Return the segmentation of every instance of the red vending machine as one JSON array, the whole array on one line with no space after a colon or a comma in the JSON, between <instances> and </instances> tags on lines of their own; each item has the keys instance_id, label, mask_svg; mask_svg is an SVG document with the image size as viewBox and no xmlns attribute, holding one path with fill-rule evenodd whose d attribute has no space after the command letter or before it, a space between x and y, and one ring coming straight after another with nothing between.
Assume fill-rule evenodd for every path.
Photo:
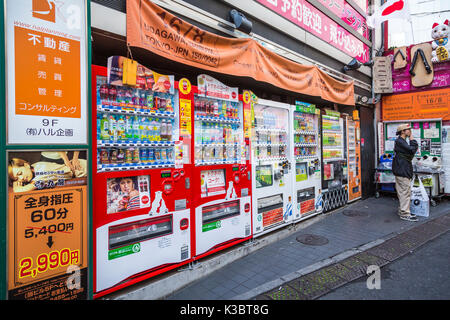
<instances>
[{"instance_id":1,"label":"red vending machine","mask_svg":"<svg viewBox=\"0 0 450 320\"><path fill-rule=\"evenodd\" d=\"M191 238L189 162L189 152L190 138L189 132L180 121L180 98L184 107L189 107L190 97L182 94L176 88L173 76L160 75L138 64L135 85L124 85L122 81L122 69L114 67L114 60L109 68L92 66L93 113L93 132L96 136L93 151L97 156L93 164L93 172L94 208L93 212L94 250L94 299L182 265L191 261Z\"/></svg>"},{"instance_id":2,"label":"red vending machine","mask_svg":"<svg viewBox=\"0 0 450 320\"><path fill-rule=\"evenodd\" d=\"M195 165L192 174L192 206L195 222L193 233L194 260L251 238L252 234L251 201L251 170L248 158L249 139L244 137L244 114L243 103L239 99L238 88L231 88L226 86L208 75L198 75L198 87L194 89L194 106L193 110L194 120L193 134L194 140L192 156L192 161Z\"/></svg>"}]
</instances>

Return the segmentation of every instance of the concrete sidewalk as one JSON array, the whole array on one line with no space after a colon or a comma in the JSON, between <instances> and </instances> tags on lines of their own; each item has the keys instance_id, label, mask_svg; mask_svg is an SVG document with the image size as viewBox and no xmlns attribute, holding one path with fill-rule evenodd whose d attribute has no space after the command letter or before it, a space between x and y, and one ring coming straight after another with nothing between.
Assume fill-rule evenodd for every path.
<instances>
[{"instance_id":1,"label":"concrete sidewalk","mask_svg":"<svg viewBox=\"0 0 450 320\"><path fill-rule=\"evenodd\" d=\"M189 268L153 280L149 283L120 292L110 299L157 299L180 300L204 300L251 299L304 274L314 271L358 253L376 246L397 235L450 212L450 202L444 200L436 207L430 207L430 218L419 218L419 222L409 222L400 220L396 214L398 203L397 199L392 197L383 197L357 201L333 212L320 215L299 223L293 228L280 230L256 239L249 243L242 244L223 253L219 253ZM177 278L185 281L184 287L177 291L165 294L163 289L158 296L156 289L173 285ZM308 245L298 241L296 238L306 240L323 240L324 245Z\"/></svg>"}]
</instances>

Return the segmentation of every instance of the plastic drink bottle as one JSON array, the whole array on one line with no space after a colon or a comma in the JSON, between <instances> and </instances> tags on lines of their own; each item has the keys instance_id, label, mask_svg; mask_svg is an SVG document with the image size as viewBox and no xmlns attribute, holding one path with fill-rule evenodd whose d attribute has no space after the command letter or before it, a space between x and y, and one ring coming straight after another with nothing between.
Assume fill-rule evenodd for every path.
<instances>
[{"instance_id":1,"label":"plastic drink bottle","mask_svg":"<svg viewBox=\"0 0 450 320\"><path fill-rule=\"evenodd\" d=\"M139 120L139 137L140 141L144 141L148 139L147 136L146 126L145 121L145 117L140 117Z\"/></svg>"},{"instance_id":2,"label":"plastic drink bottle","mask_svg":"<svg viewBox=\"0 0 450 320\"><path fill-rule=\"evenodd\" d=\"M154 137L155 141L161 141L161 135L160 137L161 131L160 131L161 129L161 124L159 119L156 119L154 129Z\"/></svg>"},{"instance_id":3,"label":"plastic drink bottle","mask_svg":"<svg viewBox=\"0 0 450 320\"><path fill-rule=\"evenodd\" d=\"M156 122L155 118L150 118L150 123L149 130L148 135L149 133L149 141L155 141L155 133L154 129L155 125L155 120Z\"/></svg>"},{"instance_id":4,"label":"plastic drink bottle","mask_svg":"<svg viewBox=\"0 0 450 320\"><path fill-rule=\"evenodd\" d=\"M160 135L161 141L166 141L167 137L166 138L167 134L167 123L165 119L162 119L161 122L161 128Z\"/></svg>"},{"instance_id":5,"label":"plastic drink bottle","mask_svg":"<svg viewBox=\"0 0 450 320\"><path fill-rule=\"evenodd\" d=\"M136 116L135 116L131 119L133 119L132 124L132 138L134 141L138 141L140 139L139 128L139 118Z\"/></svg>"},{"instance_id":6,"label":"plastic drink bottle","mask_svg":"<svg viewBox=\"0 0 450 320\"><path fill-rule=\"evenodd\" d=\"M108 123L109 130L110 140L117 141L117 123L114 115L110 115L109 120L109 125Z\"/></svg>"},{"instance_id":7,"label":"plastic drink bottle","mask_svg":"<svg viewBox=\"0 0 450 320\"><path fill-rule=\"evenodd\" d=\"M100 124L100 139L103 140L109 140L110 138L109 125L109 121L107 116L108 115L104 113Z\"/></svg>"},{"instance_id":8,"label":"plastic drink bottle","mask_svg":"<svg viewBox=\"0 0 450 320\"><path fill-rule=\"evenodd\" d=\"M167 123L167 133L166 137L167 141L172 141L173 127L172 120L168 120Z\"/></svg>"},{"instance_id":9,"label":"plastic drink bottle","mask_svg":"<svg viewBox=\"0 0 450 320\"><path fill-rule=\"evenodd\" d=\"M121 115L117 121L117 139L120 140L125 140L125 121L122 115Z\"/></svg>"},{"instance_id":10,"label":"plastic drink bottle","mask_svg":"<svg viewBox=\"0 0 450 320\"><path fill-rule=\"evenodd\" d=\"M111 85L108 90L108 99L111 105L117 105L117 90L115 86Z\"/></svg>"},{"instance_id":11,"label":"plastic drink bottle","mask_svg":"<svg viewBox=\"0 0 450 320\"><path fill-rule=\"evenodd\" d=\"M125 136L127 140L132 140L133 138L133 117L127 115L125 118Z\"/></svg>"}]
</instances>

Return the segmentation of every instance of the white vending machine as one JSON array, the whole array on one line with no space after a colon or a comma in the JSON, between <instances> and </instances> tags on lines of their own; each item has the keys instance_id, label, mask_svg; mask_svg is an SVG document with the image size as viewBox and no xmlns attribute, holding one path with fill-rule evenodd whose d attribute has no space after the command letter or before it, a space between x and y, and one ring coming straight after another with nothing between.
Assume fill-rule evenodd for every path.
<instances>
[{"instance_id":1,"label":"white vending machine","mask_svg":"<svg viewBox=\"0 0 450 320\"><path fill-rule=\"evenodd\" d=\"M294 158L293 171L293 197L294 207L293 218L295 222L311 217L322 212L321 189L321 160L319 126L320 110L316 109L315 105L303 102L296 101L295 107L291 108L293 125L293 134L290 135L292 140L292 146Z\"/></svg>"},{"instance_id":2,"label":"white vending machine","mask_svg":"<svg viewBox=\"0 0 450 320\"><path fill-rule=\"evenodd\" d=\"M291 223L293 218L293 207L292 190L290 140L289 135L291 131L290 120L290 105L262 99L258 99L258 103L254 105L254 122L252 128L251 153L252 177L253 235L256 237Z\"/></svg>"}]
</instances>

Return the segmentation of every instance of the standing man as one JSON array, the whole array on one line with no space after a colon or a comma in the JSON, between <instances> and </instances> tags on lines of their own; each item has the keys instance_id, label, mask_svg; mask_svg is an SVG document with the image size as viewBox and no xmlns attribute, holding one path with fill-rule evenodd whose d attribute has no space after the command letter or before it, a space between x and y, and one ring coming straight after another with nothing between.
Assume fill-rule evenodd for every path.
<instances>
[{"instance_id":1,"label":"standing man","mask_svg":"<svg viewBox=\"0 0 450 320\"><path fill-rule=\"evenodd\" d=\"M395 153L392 165L392 169L396 181L395 186L399 202L399 207L398 212L400 219L410 221L418 221L417 216L410 214L411 190L411 182L413 174L412 160L418 148L418 142L412 138L411 127L409 124L403 124L398 126L396 133L398 137L395 142L394 153ZM405 139L409 136L409 144Z\"/></svg>"}]
</instances>

